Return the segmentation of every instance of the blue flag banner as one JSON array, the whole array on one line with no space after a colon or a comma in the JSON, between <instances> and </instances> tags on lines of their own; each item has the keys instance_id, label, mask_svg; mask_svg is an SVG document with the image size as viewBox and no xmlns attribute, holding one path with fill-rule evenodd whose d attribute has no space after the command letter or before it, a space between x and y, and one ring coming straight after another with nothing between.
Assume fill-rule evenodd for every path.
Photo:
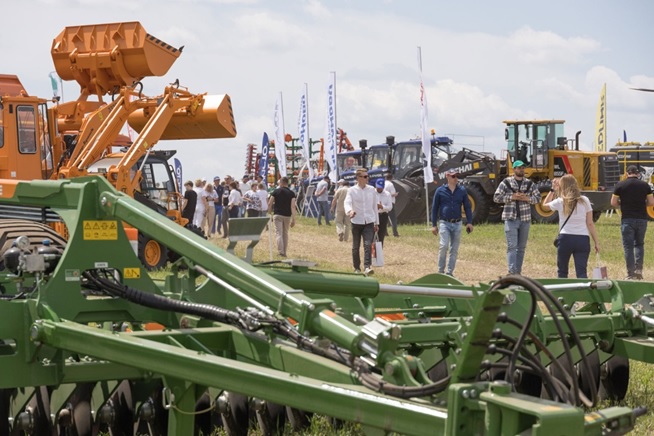
<instances>
[{"instance_id":1,"label":"blue flag banner","mask_svg":"<svg viewBox=\"0 0 654 436\"><path fill-rule=\"evenodd\" d=\"M175 176L177 184L177 188L178 192L182 192L183 184L182 169L182 165L180 161L176 158L174 158L174 166Z\"/></svg>"},{"instance_id":2,"label":"blue flag banner","mask_svg":"<svg viewBox=\"0 0 654 436\"><path fill-rule=\"evenodd\" d=\"M263 179L263 183L267 186L268 165L269 149L269 141L267 133L264 132L262 141L261 156L259 168L259 174Z\"/></svg>"}]
</instances>

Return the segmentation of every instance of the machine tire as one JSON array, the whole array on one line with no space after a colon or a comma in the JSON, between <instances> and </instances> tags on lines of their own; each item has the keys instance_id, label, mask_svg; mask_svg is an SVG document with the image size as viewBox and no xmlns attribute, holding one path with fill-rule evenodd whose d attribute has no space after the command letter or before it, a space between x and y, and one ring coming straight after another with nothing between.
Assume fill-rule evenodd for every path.
<instances>
[{"instance_id":1,"label":"machine tire","mask_svg":"<svg viewBox=\"0 0 654 436\"><path fill-rule=\"evenodd\" d=\"M30 248L33 249L41 245L44 239L49 239L52 243L52 245L63 250L67 243L66 238L59 234L50 227L41 223L27 220L11 219L2 219L0 222L0 271L4 269L4 261L2 258L2 254L9 249L16 238L23 235L27 236L30 241Z\"/></svg>"},{"instance_id":2,"label":"machine tire","mask_svg":"<svg viewBox=\"0 0 654 436\"><path fill-rule=\"evenodd\" d=\"M502 222L502 218L503 208L501 205L495 204L490 207L488 216L487 221L490 224L497 224Z\"/></svg>"},{"instance_id":3,"label":"machine tire","mask_svg":"<svg viewBox=\"0 0 654 436\"><path fill-rule=\"evenodd\" d=\"M472 223L476 225L487 221L491 207L491 200L484 192L480 185L471 183L465 183L464 185L468 193L468 197L471 203L472 215Z\"/></svg>"},{"instance_id":4,"label":"machine tire","mask_svg":"<svg viewBox=\"0 0 654 436\"><path fill-rule=\"evenodd\" d=\"M646 210L648 217L649 221L654 221L654 206L650 206L652 207L647 207Z\"/></svg>"},{"instance_id":5,"label":"machine tire","mask_svg":"<svg viewBox=\"0 0 654 436\"><path fill-rule=\"evenodd\" d=\"M162 244L146 235L140 232L138 234L138 258L147 270L155 270L160 269L166 266L168 259L168 248Z\"/></svg>"},{"instance_id":6,"label":"machine tire","mask_svg":"<svg viewBox=\"0 0 654 436\"><path fill-rule=\"evenodd\" d=\"M554 210L550 210L545 208L542 204L542 200L546 197L551 189L549 186L543 186L538 188L541 194L541 199L538 204L531 205L531 211L532 221L536 223L550 224L554 224L558 223L559 219L558 212Z\"/></svg>"}]
</instances>

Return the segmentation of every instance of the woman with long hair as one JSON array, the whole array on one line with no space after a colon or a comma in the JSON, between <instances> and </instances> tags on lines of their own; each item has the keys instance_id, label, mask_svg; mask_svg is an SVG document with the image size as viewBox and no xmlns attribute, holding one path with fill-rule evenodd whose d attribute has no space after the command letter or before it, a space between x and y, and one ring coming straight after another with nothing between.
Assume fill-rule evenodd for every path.
<instances>
[{"instance_id":1,"label":"woman with long hair","mask_svg":"<svg viewBox=\"0 0 654 436\"><path fill-rule=\"evenodd\" d=\"M592 237L594 244L595 252L599 254L600 248L596 230L592 217L593 213L591 204L588 198L581 194L579 186L574 176L568 174L558 179L554 179L552 183L553 188L543 200L543 205L559 212L559 243L557 249L557 273L559 278L567 278L568 274L570 257L573 257L577 278L588 278L587 268L590 251L590 238Z\"/></svg>"}]
</instances>

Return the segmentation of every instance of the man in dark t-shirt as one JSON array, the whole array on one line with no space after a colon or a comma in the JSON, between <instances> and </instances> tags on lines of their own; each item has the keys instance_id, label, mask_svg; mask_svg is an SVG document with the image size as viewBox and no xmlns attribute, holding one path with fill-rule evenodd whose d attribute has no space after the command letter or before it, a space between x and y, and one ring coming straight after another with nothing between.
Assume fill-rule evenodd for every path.
<instances>
[{"instance_id":1,"label":"man in dark t-shirt","mask_svg":"<svg viewBox=\"0 0 654 436\"><path fill-rule=\"evenodd\" d=\"M611 205L615 208L621 208L621 229L624 253L626 263L628 280L643 280L644 244L648 221L647 207L654 206L654 198L651 188L648 183L640 180L640 173L638 167L631 164L627 169L627 178L616 185L611 200Z\"/></svg>"},{"instance_id":2,"label":"man in dark t-shirt","mask_svg":"<svg viewBox=\"0 0 654 436\"><path fill-rule=\"evenodd\" d=\"M193 182L189 181L184 183L185 190L184 197L184 205L182 213L182 217L188 219L190 224L191 222L192 224L197 202L197 193L193 189Z\"/></svg>"},{"instance_id":3,"label":"man in dark t-shirt","mask_svg":"<svg viewBox=\"0 0 654 436\"><path fill-rule=\"evenodd\" d=\"M296 194L288 188L288 177L282 177L279 182L279 188L275 189L271 194L267 212L273 211L273 221L275 228L278 253L281 257L286 257L286 252L288 244L288 236L289 228L295 226L296 202Z\"/></svg>"}]
</instances>

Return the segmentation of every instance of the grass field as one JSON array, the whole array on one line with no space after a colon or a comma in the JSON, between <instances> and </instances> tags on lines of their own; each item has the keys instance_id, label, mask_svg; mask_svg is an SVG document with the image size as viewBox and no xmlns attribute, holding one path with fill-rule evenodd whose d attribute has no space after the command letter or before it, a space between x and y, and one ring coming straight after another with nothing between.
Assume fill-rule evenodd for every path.
<instances>
[{"instance_id":1,"label":"grass field","mask_svg":"<svg viewBox=\"0 0 654 436\"><path fill-rule=\"evenodd\" d=\"M400 238L387 237L384 250L385 266L375 269L375 278L384 283L410 282L423 276L438 271L436 262L438 239L425 224L399 227ZM506 247L503 225L478 225L471 234L463 234L457 264L454 275L466 284L473 284L489 281L507 273L506 260ZM315 219L298 218L297 225L291 229L288 253L288 258L309 260L318 263L317 268L349 272L353 270L351 256L351 242L338 242L334 224L318 226ZM556 277L556 250L551 243L557 232L557 226L533 224L531 228L523 270L523 274L530 277ZM654 366L632 361L631 379L629 391L623 404L633 407L647 407L650 411L646 416L639 418L634 435L654 435ZM600 242L601 263L607 266L610 279L622 279L626 276L620 232L620 219L618 215L601 217L596 224ZM276 254L273 239L272 258L270 253L269 234L264 232L261 241L255 249L254 261L259 262L282 259ZM646 256L643 274L646 280L654 281L654 245L651 241L654 236L654 229L650 223L649 239L646 243ZM654 293L654 284L643 283L643 293ZM211 240L224 248L227 244L227 240L216 236ZM318 428L316 433L311 430L309 434L324 434L325 428ZM591 255L589 274L597 259ZM244 242L242 247L237 247L237 254L244 254ZM571 264L571 277L574 277L574 269Z\"/></svg>"}]
</instances>

